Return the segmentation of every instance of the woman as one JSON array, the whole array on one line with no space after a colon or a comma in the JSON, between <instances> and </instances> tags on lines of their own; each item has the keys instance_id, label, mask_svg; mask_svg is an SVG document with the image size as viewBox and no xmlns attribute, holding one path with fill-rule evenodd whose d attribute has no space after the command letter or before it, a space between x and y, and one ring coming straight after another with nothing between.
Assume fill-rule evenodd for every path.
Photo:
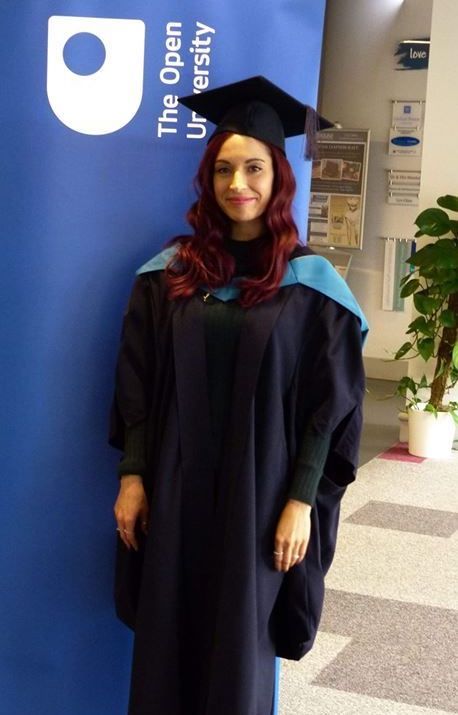
<instances>
[{"instance_id":1,"label":"woman","mask_svg":"<svg viewBox=\"0 0 458 715\"><path fill-rule=\"evenodd\" d=\"M121 484L115 510L120 538L118 561L118 614L136 630L129 713L133 715L269 715L273 704L274 655L298 659L313 645L323 598L323 577L333 556L340 496L355 473L363 382L361 343L363 317L345 285L326 261L300 245L290 210L296 185L284 152L284 135L300 134L310 110L260 77L180 100L217 124L196 176L199 198L187 214L193 233L179 238L139 270L126 315L118 364L111 442L125 451L120 467Z\"/></svg>"}]
</instances>

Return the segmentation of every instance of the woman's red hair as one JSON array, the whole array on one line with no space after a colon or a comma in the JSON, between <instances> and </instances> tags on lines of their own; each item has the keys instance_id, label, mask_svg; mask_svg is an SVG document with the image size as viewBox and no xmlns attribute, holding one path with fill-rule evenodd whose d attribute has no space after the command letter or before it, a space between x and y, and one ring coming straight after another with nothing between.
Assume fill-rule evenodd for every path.
<instances>
[{"instance_id":1,"label":"woman's red hair","mask_svg":"<svg viewBox=\"0 0 458 715\"><path fill-rule=\"evenodd\" d=\"M201 162L194 182L198 197L187 213L187 219L193 230L193 235L175 237L171 243L179 242L180 246L165 271L170 299L185 298L192 296L200 288L204 286L211 290L228 284L234 275L235 261L225 249L223 237L230 237L232 223L219 207L214 196L213 183L215 161L222 145L231 134L226 132L215 136L208 145ZM246 308L272 297L277 292L291 254L298 241L298 231L292 216L292 203L297 185L289 163L279 148L267 144L271 152L274 172L272 196L264 215L264 219L268 240L260 244L257 259L258 269L256 275L239 281L240 290L239 303Z\"/></svg>"}]
</instances>

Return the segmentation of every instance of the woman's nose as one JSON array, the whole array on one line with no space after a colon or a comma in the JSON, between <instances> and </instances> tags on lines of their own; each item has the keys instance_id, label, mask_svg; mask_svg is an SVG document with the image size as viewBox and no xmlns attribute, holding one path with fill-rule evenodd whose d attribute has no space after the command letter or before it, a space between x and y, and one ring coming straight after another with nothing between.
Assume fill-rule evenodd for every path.
<instances>
[{"instance_id":1,"label":"woman's nose","mask_svg":"<svg viewBox=\"0 0 458 715\"><path fill-rule=\"evenodd\" d=\"M246 184L245 178L244 177L243 172L237 171L236 170L233 174L230 186L231 189L239 190L245 188Z\"/></svg>"}]
</instances>

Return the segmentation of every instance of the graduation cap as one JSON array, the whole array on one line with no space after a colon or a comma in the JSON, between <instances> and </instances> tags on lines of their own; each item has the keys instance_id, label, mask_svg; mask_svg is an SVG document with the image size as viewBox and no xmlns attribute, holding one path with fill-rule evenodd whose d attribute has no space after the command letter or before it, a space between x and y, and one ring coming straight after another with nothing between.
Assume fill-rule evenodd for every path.
<instances>
[{"instance_id":1,"label":"graduation cap","mask_svg":"<svg viewBox=\"0 0 458 715\"><path fill-rule=\"evenodd\" d=\"M208 141L218 134L227 131L252 137L275 146L285 152L285 138L305 134L307 138L306 158L313 156L316 143L316 132L334 126L334 124L318 114L313 108L302 103L262 76L255 76L250 78L195 94L179 98L179 102L218 126Z\"/></svg>"}]
</instances>

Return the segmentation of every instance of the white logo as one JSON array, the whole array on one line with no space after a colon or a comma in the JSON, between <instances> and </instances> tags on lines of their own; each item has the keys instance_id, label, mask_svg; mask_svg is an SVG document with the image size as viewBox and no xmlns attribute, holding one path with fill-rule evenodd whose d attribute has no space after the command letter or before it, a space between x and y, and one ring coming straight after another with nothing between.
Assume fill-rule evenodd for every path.
<instances>
[{"instance_id":1,"label":"white logo","mask_svg":"<svg viewBox=\"0 0 458 715\"><path fill-rule=\"evenodd\" d=\"M66 16L51 16L48 25L47 95L52 109L61 122L77 132L93 135L103 135L119 130L132 120L139 108L143 92L145 25L143 21L135 19L116 19ZM104 44L105 58L100 67L90 73L79 74L68 68L63 57L68 40L81 33L92 35Z\"/></svg>"}]
</instances>

